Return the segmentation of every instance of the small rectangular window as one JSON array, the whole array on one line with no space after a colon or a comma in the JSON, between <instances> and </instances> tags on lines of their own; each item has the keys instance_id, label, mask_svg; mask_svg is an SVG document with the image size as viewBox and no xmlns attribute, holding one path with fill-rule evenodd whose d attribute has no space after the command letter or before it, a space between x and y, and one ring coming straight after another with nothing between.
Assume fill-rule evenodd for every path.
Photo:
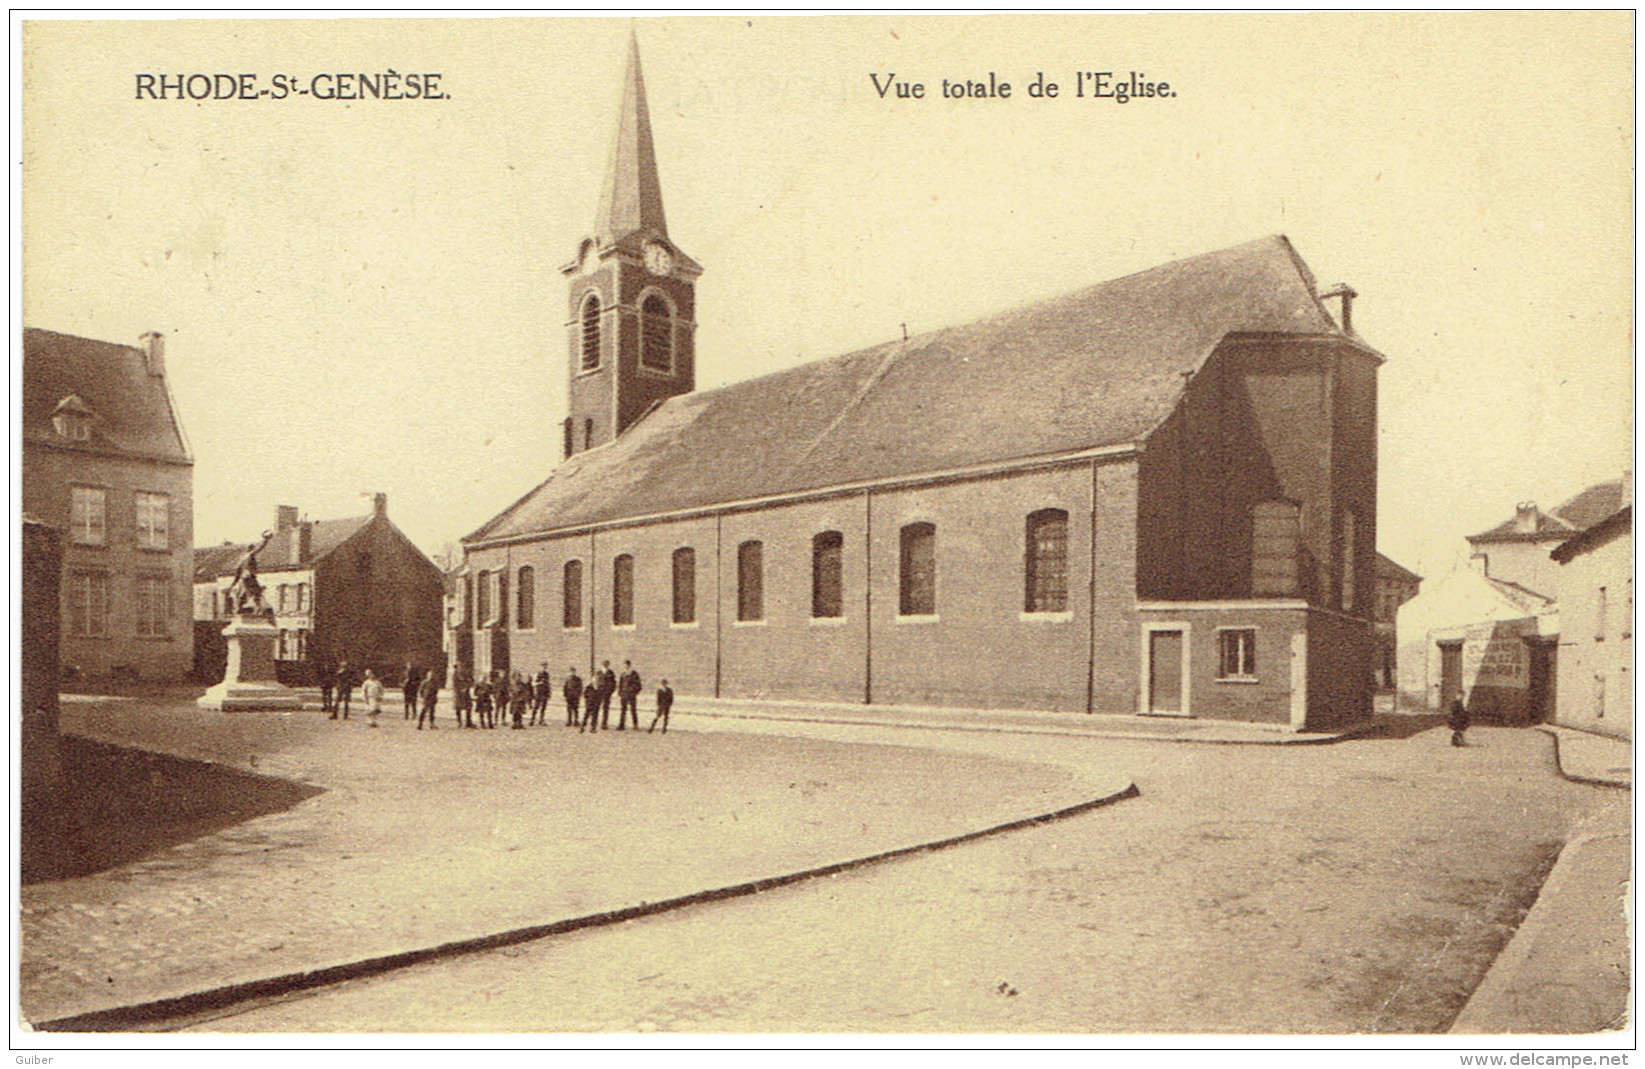
<instances>
[{"instance_id":1,"label":"small rectangular window","mask_svg":"<svg viewBox=\"0 0 1645 1069\"><path fill-rule=\"evenodd\" d=\"M1255 629L1241 628L1219 629L1219 679L1254 679L1256 675Z\"/></svg>"},{"instance_id":2,"label":"small rectangular window","mask_svg":"<svg viewBox=\"0 0 1645 1069\"><path fill-rule=\"evenodd\" d=\"M103 488L76 486L71 488L71 539L75 544L100 546L106 544L106 492Z\"/></svg>"}]
</instances>

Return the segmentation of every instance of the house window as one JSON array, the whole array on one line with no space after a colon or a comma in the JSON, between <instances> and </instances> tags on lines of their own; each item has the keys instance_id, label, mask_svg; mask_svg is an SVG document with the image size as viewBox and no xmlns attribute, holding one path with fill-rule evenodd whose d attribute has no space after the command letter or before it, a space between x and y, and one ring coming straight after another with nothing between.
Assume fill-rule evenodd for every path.
<instances>
[{"instance_id":1,"label":"house window","mask_svg":"<svg viewBox=\"0 0 1645 1069\"><path fill-rule=\"evenodd\" d=\"M290 589L289 584L280 584L278 588L277 599L277 611L282 614L288 613L290 609L289 599L290 595Z\"/></svg>"},{"instance_id":2,"label":"house window","mask_svg":"<svg viewBox=\"0 0 1645 1069\"><path fill-rule=\"evenodd\" d=\"M1356 518L1352 512L1343 512L1342 517L1342 565L1341 608L1346 612L1353 611L1356 603L1357 575Z\"/></svg>"},{"instance_id":3,"label":"house window","mask_svg":"<svg viewBox=\"0 0 1645 1069\"><path fill-rule=\"evenodd\" d=\"M642 303L642 339L641 362L644 367L661 372L671 372L673 367L673 321L672 310L666 301L658 294L651 294Z\"/></svg>"},{"instance_id":4,"label":"house window","mask_svg":"<svg viewBox=\"0 0 1645 1069\"><path fill-rule=\"evenodd\" d=\"M633 559L631 555L624 554L615 558L613 565L612 621L614 626L630 626L634 623L633 600L634 596L633 581Z\"/></svg>"},{"instance_id":5,"label":"house window","mask_svg":"<svg viewBox=\"0 0 1645 1069\"><path fill-rule=\"evenodd\" d=\"M136 634L140 637L164 637L169 633L168 622L170 610L170 581L166 576L141 575L136 578Z\"/></svg>"},{"instance_id":6,"label":"house window","mask_svg":"<svg viewBox=\"0 0 1645 1069\"><path fill-rule=\"evenodd\" d=\"M695 553L693 548L681 547L674 551L672 559L673 590L672 603L672 621L677 624L695 623Z\"/></svg>"},{"instance_id":7,"label":"house window","mask_svg":"<svg viewBox=\"0 0 1645 1069\"><path fill-rule=\"evenodd\" d=\"M71 488L71 539L75 544L100 546L106 543L106 491L101 488L76 486Z\"/></svg>"},{"instance_id":8,"label":"house window","mask_svg":"<svg viewBox=\"0 0 1645 1069\"><path fill-rule=\"evenodd\" d=\"M936 587L935 526L930 523L915 523L903 527L900 533L900 557L899 614L906 616L934 615L936 611L935 593Z\"/></svg>"},{"instance_id":9,"label":"house window","mask_svg":"<svg viewBox=\"0 0 1645 1069\"><path fill-rule=\"evenodd\" d=\"M812 553L812 617L817 618L836 618L842 616L842 571L843 535L837 531L827 531L814 535Z\"/></svg>"},{"instance_id":10,"label":"house window","mask_svg":"<svg viewBox=\"0 0 1645 1069\"><path fill-rule=\"evenodd\" d=\"M497 626L506 629L509 625L509 583L508 572L499 570L496 574L497 592Z\"/></svg>"},{"instance_id":11,"label":"house window","mask_svg":"<svg viewBox=\"0 0 1645 1069\"><path fill-rule=\"evenodd\" d=\"M169 548L169 496L161 493L136 492L135 497L137 541L138 548L164 550Z\"/></svg>"},{"instance_id":12,"label":"house window","mask_svg":"<svg viewBox=\"0 0 1645 1069\"><path fill-rule=\"evenodd\" d=\"M104 637L108 635L109 577L107 573L97 572L76 572L71 575L69 585L69 617L71 634L78 637Z\"/></svg>"},{"instance_id":13,"label":"house window","mask_svg":"<svg viewBox=\"0 0 1645 1069\"><path fill-rule=\"evenodd\" d=\"M296 611L300 613L305 613L311 611L310 588L307 583L301 583L297 585L297 602Z\"/></svg>"},{"instance_id":14,"label":"house window","mask_svg":"<svg viewBox=\"0 0 1645 1069\"><path fill-rule=\"evenodd\" d=\"M581 369L585 371L597 368L601 359L600 301L597 295L590 294L583 303L581 317L582 334Z\"/></svg>"},{"instance_id":15,"label":"house window","mask_svg":"<svg viewBox=\"0 0 1645 1069\"><path fill-rule=\"evenodd\" d=\"M535 576L533 567L524 566L518 569L517 584L516 628L523 630L534 629Z\"/></svg>"},{"instance_id":16,"label":"house window","mask_svg":"<svg viewBox=\"0 0 1645 1069\"><path fill-rule=\"evenodd\" d=\"M566 562L563 568L562 603L562 627L569 629L581 628L583 619L582 598L583 577L582 572L582 562L578 560L571 560Z\"/></svg>"},{"instance_id":17,"label":"house window","mask_svg":"<svg viewBox=\"0 0 1645 1069\"><path fill-rule=\"evenodd\" d=\"M480 570L475 578L475 590L477 598L476 611L476 625L483 627L490 621L490 573L486 570Z\"/></svg>"},{"instance_id":18,"label":"house window","mask_svg":"<svg viewBox=\"0 0 1645 1069\"><path fill-rule=\"evenodd\" d=\"M1252 509L1252 596L1295 596L1298 592L1298 554L1300 539L1300 509L1295 503L1281 500L1258 502Z\"/></svg>"},{"instance_id":19,"label":"house window","mask_svg":"<svg viewBox=\"0 0 1645 1069\"><path fill-rule=\"evenodd\" d=\"M740 544L738 550L738 601L737 620L742 621L756 621L764 619L763 600L763 544L758 541L750 541Z\"/></svg>"},{"instance_id":20,"label":"house window","mask_svg":"<svg viewBox=\"0 0 1645 1069\"><path fill-rule=\"evenodd\" d=\"M1607 604L1607 588L1603 586L1597 588L1596 615L1594 637L1596 641L1604 641L1606 636Z\"/></svg>"},{"instance_id":21,"label":"house window","mask_svg":"<svg viewBox=\"0 0 1645 1069\"><path fill-rule=\"evenodd\" d=\"M1256 630L1252 628L1226 628L1218 630L1219 642L1219 679L1251 680L1256 678L1256 657L1255 648Z\"/></svg>"},{"instance_id":22,"label":"house window","mask_svg":"<svg viewBox=\"0 0 1645 1069\"><path fill-rule=\"evenodd\" d=\"M1026 520L1025 600L1024 609L1028 613L1067 612L1067 512L1060 509L1050 508L1031 513Z\"/></svg>"},{"instance_id":23,"label":"house window","mask_svg":"<svg viewBox=\"0 0 1645 1069\"><path fill-rule=\"evenodd\" d=\"M60 410L53 418L53 424L58 435L72 441L90 441L91 422L91 418L82 412Z\"/></svg>"}]
</instances>

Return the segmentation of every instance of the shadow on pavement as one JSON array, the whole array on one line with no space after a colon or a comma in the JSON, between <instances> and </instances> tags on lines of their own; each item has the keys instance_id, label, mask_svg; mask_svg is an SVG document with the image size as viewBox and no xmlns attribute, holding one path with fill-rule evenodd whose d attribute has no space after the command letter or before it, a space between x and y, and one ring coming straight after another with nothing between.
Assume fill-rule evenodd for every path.
<instances>
[{"instance_id":1,"label":"shadow on pavement","mask_svg":"<svg viewBox=\"0 0 1645 1069\"><path fill-rule=\"evenodd\" d=\"M61 785L51 797L23 812L20 863L22 884L80 877L133 861L156 851L210 834L249 819L284 810L320 793L323 789L206 763L65 736L60 739Z\"/></svg>"},{"instance_id":2,"label":"shadow on pavement","mask_svg":"<svg viewBox=\"0 0 1645 1069\"><path fill-rule=\"evenodd\" d=\"M1445 716L1433 714L1378 713L1372 719L1377 729L1346 741L1373 741L1387 739L1406 739L1444 725Z\"/></svg>"}]
</instances>

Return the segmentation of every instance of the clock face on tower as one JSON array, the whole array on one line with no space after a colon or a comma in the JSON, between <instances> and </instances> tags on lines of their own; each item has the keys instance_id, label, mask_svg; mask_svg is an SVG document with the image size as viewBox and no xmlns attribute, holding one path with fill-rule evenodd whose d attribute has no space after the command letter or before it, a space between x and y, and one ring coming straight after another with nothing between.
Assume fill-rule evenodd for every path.
<instances>
[{"instance_id":1,"label":"clock face on tower","mask_svg":"<svg viewBox=\"0 0 1645 1069\"><path fill-rule=\"evenodd\" d=\"M658 242L651 242L646 244L643 250L645 266L653 275L666 276L671 272L673 265L673 256L668 247Z\"/></svg>"}]
</instances>

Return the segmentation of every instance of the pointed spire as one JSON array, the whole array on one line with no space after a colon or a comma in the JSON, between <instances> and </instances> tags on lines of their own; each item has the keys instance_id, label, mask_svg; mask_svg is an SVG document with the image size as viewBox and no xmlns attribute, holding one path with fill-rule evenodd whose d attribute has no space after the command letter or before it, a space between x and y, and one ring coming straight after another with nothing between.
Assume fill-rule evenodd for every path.
<instances>
[{"instance_id":1,"label":"pointed spire","mask_svg":"<svg viewBox=\"0 0 1645 1069\"><path fill-rule=\"evenodd\" d=\"M617 133L607 170L595 230L603 241L618 240L640 229L649 228L661 235L666 235L665 217L636 35L631 31L629 52L623 88Z\"/></svg>"}]
</instances>

